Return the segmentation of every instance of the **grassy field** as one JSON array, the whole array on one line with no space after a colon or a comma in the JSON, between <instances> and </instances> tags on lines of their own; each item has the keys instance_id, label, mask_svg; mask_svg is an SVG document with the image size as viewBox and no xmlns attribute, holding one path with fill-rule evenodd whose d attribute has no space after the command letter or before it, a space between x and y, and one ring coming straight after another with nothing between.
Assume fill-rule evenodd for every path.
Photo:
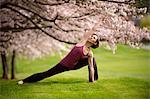
<instances>
[{"instance_id":1,"label":"grassy field","mask_svg":"<svg viewBox=\"0 0 150 99\"><path fill-rule=\"evenodd\" d=\"M88 72L87 67L85 67L79 70L66 72L59 74L50 78L45 79L39 82L35 83L21 85L17 85L17 81L26 77L34 73L44 71L50 68L56 64L60 60L60 56L48 56L40 59L32 60L22 59L18 58L16 62L17 68L17 76L16 74L17 78L16 80L0 80L0 99L149 99L150 97L150 61L150 51L142 49L138 50L137 49L133 49L127 46L119 45L116 54L114 55L109 51L101 48L94 50L94 54L98 65L99 75L99 79L97 82L93 83L88 83ZM1 73L1 67L0 69L0 75Z\"/></svg>"}]
</instances>

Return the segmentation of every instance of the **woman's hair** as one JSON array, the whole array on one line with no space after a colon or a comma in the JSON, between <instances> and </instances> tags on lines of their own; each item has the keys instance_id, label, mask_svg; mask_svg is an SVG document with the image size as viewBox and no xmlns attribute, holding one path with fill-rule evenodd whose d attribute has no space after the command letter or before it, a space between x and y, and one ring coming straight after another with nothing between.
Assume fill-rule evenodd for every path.
<instances>
[{"instance_id":1,"label":"woman's hair","mask_svg":"<svg viewBox=\"0 0 150 99\"><path fill-rule=\"evenodd\" d=\"M94 44L90 47L94 48L94 49L99 47L99 39L97 37L96 44ZM95 35L98 37L98 35L96 34L92 34Z\"/></svg>"},{"instance_id":2,"label":"woman's hair","mask_svg":"<svg viewBox=\"0 0 150 99\"><path fill-rule=\"evenodd\" d=\"M100 38L99 41L108 41L106 39Z\"/></svg>"}]
</instances>

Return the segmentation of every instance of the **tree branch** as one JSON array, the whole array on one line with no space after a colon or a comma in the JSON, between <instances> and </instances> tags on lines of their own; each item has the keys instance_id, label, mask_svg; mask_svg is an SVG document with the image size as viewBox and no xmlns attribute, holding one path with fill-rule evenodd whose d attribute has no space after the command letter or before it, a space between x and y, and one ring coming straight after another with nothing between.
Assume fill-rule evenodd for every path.
<instances>
[{"instance_id":1,"label":"tree branch","mask_svg":"<svg viewBox=\"0 0 150 99\"><path fill-rule=\"evenodd\" d=\"M89 16L96 15L98 12L99 14L99 12L95 10L91 10L91 12L84 13L80 15L76 16L66 17L58 17L57 20L61 20L72 19L70 18L74 19L73 18L75 19L84 17Z\"/></svg>"},{"instance_id":2,"label":"tree branch","mask_svg":"<svg viewBox=\"0 0 150 99\"><path fill-rule=\"evenodd\" d=\"M0 0L0 9L5 8L8 3L11 1L7 0Z\"/></svg>"},{"instance_id":3,"label":"tree branch","mask_svg":"<svg viewBox=\"0 0 150 99\"><path fill-rule=\"evenodd\" d=\"M34 21L27 16L23 14L15 9L7 5L7 8L19 14L32 22L35 26L36 28L37 26L37 29L41 30L43 33L56 40L60 42L66 43L69 44L77 44L72 42L62 40L55 37L56 36L51 35L38 26Z\"/></svg>"},{"instance_id":4,"label":"tree branch","mask_svg":"<svg viewBox=\"0 0 150 99\"><path fill-rule=\"evenodd\" d=\"M10 36L8 39L4 40L5 39L0 39L0 42L8 42L11 38Z\"/></svg>"},{"instance_id":5,"label":"tree branch","mask_svg":"<svg viewBox=\"0 0 150 99\"><path fill-rule=\"evenodd\" d=\"M20 8L21 9L25 10L32 13L36 15L42 19L46 21L54 22L56 18L55 18L51 20L44 17L38 14L37 13L26 8L18 5L8 3L7 5L9 5Z\"/></svg>"},{"instance_id":6,"label":"tree branch","mask_svg":"<svg viewBox=\"0 0 150 99\"><path fill-rule=\"evenodd\" d=\"M104 1L112 3L125 4L133 4L135 3L131 3L131 0L123 2L119 1L107 0L99 0L97 1L102 1L106 2Z\"/></svg>"},{"instance_id":7,"label":"tree branch","mask_svg":"<svg viewBox=\"0 0 150 99\"><path fill-rule=\"evenodd\" d=\"M36 27L21 27L17 28L13 27L0 27L0 31L5 32L11 31L14 32L18 32L23 31L29 29L39 29ZM39 27L42 28L52 28L52 26L42 26L44 27Z\"/></svg>"},{"instance_id":8,"label":"tree branch","mask_svg":"<svg viewBox=\"0 0 150 99\"><path fill-rule=\"evenodd\" d=\"M58 3L60 2L49 4L50 3L45 3L35 0L34 2L38 4L43 5L55 6L65 4L67 2L63 3Z\"/></svg>"},{"instance_id":9,"label":"tree branch","mask_svg":"<svg viewBox=\"0 0 150 99\"><path fill-rule=\"evenodd\" d=\"M54 23L56 27L57 25L57 28L63 31L68 33L69 32L77 31L79 30L75 30L69 29L71 30L66 30L62 28L55 22Z\"/></svg>"},{"instance_id":10,"label":"tree branch","mask_svg":"<svg viewBox=\"0 0 150 99\"><path fill-rule=\"evenodd\" d=\"M71 32L76 30L68 30L62 29L60 26L59 28L59 24L58 26L55 21L57 20L58 16L57 14L52 20L50 20L48 19L43 17L43 16L40 15L24 7L18 5L12 4L9 3L8 5L15 7L17 7L21 9L25 10L32 13L36 15L42 19L46 21L53 22L54 22L55 25L60 29L65 32ZM14 28L14 29L17 29L19 30L22 29L20 30L25 29L38 29L36 28L32 27L34 28L30 27L28 28ZM3 28L3 30L6 30L6 28ZM10 27L11 31L13 28L12 27L12 29ZM48 27L49 27L49 26L48 25ZM43 27L42 26L42 28L43 28ZM44 28L45 28L45 27L44 26Z\"/></svg>"}]
</instances>

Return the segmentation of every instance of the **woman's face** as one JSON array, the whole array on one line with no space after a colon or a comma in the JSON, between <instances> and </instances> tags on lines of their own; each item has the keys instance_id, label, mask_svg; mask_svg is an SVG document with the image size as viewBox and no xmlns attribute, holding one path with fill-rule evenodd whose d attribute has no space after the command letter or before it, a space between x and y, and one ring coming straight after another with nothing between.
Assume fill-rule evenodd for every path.
<instances>
[{"instance_id":1,"label":"woman's face","mask_svg":"<svg viewBox=\"0 0 150 99\"><path fill-rule=\"evenodd\" d=\"M98 39L97 35L93 35L89 37L88 40L90 43L95 44L96 44L97 39Z\"/></svg>"}]
</instances>

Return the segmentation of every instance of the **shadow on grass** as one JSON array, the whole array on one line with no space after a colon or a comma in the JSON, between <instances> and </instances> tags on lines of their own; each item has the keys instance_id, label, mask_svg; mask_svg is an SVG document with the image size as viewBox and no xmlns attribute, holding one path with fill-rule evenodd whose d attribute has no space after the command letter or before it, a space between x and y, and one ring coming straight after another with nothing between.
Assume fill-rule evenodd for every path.
<instances>
[{"instance_id":1,"label":"shadow on grass","mask_svg":"<svg viewBox=\"0 0 150 99\"><path fill-rule=\"evenodd\" d=\"M88 83L88 81L84 79L80 79L76 78L78 79L74 78L69 78L59 79L56 78L52 79L48 79L37 82L31 83L24 83L27 84L31 84L42 85L46 85L59 84L79 84Z\"/></svg>"},{"instance_id":2,"label":"shadow on grass","mask_svg":"<svg viewBox=\"0 0 150 99\"><path fill-rule=\"evenodd\" d=\"M86 81L61 81L57 80L59 81L55 81L43 82L39 82L36 84L41 84L45 85L48 84L46 85L53 84L77 84L78 82L78 84L82 83L86 83Z\"/></svg>"},{"instance_id":3,"label":"shadow on grass","mask_svg":"<svg viewBox=\"0 0 150 99\"><path fill-rule=\"evenodd\" d=\"M143 85L143 87L148 87L148 86L150 82L150 81L145 79L132 78L126 77L122 77L124 78L114 78L116 79L109 78L103 79L99 79L94 85L100 84L101 85L110 84L108 85L113 84L117 84L124 85L130 87L136 86ZM73 78L54 78L50 79L46 79L38 82L31 83L27 83L23 84L26 86L27 85L42 85L40 86L45 85L76 85L89 84L89 83L87 79ZM18 80L0 80L0 85L12 85L16 84L17 85Z\"/></svg>"}]
</instances>

